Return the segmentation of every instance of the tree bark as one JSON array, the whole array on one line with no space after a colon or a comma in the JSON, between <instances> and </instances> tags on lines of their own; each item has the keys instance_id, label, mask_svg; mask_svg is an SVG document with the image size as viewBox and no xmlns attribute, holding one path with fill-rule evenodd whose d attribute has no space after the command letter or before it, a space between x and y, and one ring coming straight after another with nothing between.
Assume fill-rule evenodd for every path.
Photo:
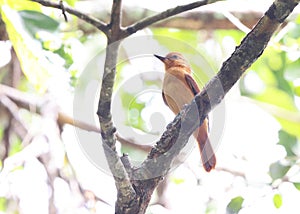
<instances>
[{"instance_id":1,"label":"tree bark","mask_svg":"<svg viewBox=\"0 0 300 214\"><path fill-rule=\"evenodd\" d=\"M65 11L81 18L104 32L108 38L108 46L107 50L98 109L97 113L100 120L102 141L106 156L111 170L113 174L118 192L118 197L115 208L115 212L119 214L129 213L131 214L136 213L141 214L145 213L154 190L167 173L171 166L172 162L186 144L193 132L203 121L211 110L222 101L225 95L238 80L251 64L262 54L272 35L278 27L288 16L299 2L299 0L275 0L264 16L260 19L258 23L235 50L229 59L224 62L218 74L214 77L209 82L190 104L183 109L167 127L161 138L150 152L146 160L137 168L132 167L128 156L119 157L115 148L115 134L116 130L112 122L111 107L111 99L116 69L115 69L119 44L121 40L144 28L170 17L185 11L210 3L209 1L200 1L189 4L176 7L144 19L126 27L121 27L122 19L121 9L122 7L120 0L114 0L111 12L111 20L108 25L94 18L81 13L71 8L65 7ZM62 9L59 5L40 0L33 0L46 6L50 6ZM195 120L195 115L198 115L199 120Z\"/></svg>"}]
</instances>

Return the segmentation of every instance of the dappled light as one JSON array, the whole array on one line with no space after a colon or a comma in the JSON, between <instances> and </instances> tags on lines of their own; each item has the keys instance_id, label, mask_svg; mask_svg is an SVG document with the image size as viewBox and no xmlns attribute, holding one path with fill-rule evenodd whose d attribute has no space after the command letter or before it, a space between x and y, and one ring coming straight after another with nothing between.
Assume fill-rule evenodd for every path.
<instances>
[{"instance_id":1,"label":"dappled light","mask_svg":"<svg viewBox=\"0 0 300 214\"><path fill-rule=\"evenodd\" d=\"M28 1L0 0L0 213L179 213L242 213L295 213L299 206L294 199L300 198L300 43L299 37L300 23L299 9L297 0L283 0L171 1L91 1L70 0L56 1L32 0ZM182 53L181 69L188 64L191 72L189 78L190 101L176 108L171 106L173 101L161 93L163 87L175 98L183 87L166 88L165 63L162 59L170 52ZM217 163L208 169L203 168L201 157L193 132L204 122ZM195 84L200 90L195 91Z\"/></svg>"}]
</instances>

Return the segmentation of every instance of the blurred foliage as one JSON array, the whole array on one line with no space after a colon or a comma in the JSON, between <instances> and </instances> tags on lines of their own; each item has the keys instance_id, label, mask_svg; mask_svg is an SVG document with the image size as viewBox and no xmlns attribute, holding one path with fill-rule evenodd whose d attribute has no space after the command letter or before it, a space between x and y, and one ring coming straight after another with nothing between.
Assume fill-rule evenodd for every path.
<instances>
[{"instance_id":1,"label":"blurred foliage","mask_svg":"<svg viewBox=\"0 0 300 214\"><path fill-rule=\"evenodd\" d=\"M3 138L3 133L4 131L2 126L0 126L0 140L4 139Z\"/></svg>"},{"instance_id":2,"label":"blurred foliage","mask_svg":"<svg viewBox=\"0 0 300 214\"><path fill-rule=\"evenodd\" d=\"M17 153L23 149L22 142L20 138L15 135L12 135L14 136L10 136L12 137L11 142L12 142L10 146L9 156L13 155Z\"/></svg>"},{"instance_id":3,"label":"blurred foliage","mask_svg":"<svg viewBox=\"0 0 300 214\"><path fill-rule=\"evenodd\" d=\"M76 78L77 68L71 68L73 61L70 45L70 41L76 36L78 36L77 32L69 33L61 33L62 29L60 24L51 13L45 13L39 4L31 2L3 0L4 3L1 9L2 18L6 25L6 28L10 39L20 61L22 69L28 80L35 88L40 93L45 91L49 85L49 79L61 71L66 71L70 72L70 83L74 85ZM72 5L77 1L71 0L67 2Z\"/></svg>"},{"instance_id":4,"label":"blurred foliage","mask_svg":"<svg viewBox=\"0 0 300 214\"><path fill-rule=\"evenodd\" d=\"M296 189L300 191L300 183L293 183L296 188Z\"/></svg>"},{"instance_id":5,"label":"blurred foliage","mask_svg":"<svg viewBox=\"0 0 300 214\"><path fill-rule=\"evenodd\" d=\"M217 213L217 206L213 200L211 200L207 205L205 212L205 214L213 214Z\"/></svg>"},{"instance_id":6,"label":"blurred foliage","mask_svg":"<svg viewBox=\"0 0 300 214\"><path fill-rule=\"evenodd\" d=\"M124 108L125 107L129 107L125 109L126 112L128 112L127 123L127 125L140 129L145 131L146 130L145 123L141 116L141 112L144 108L146 104L144 103L146 102L141 102L135 98L132 94L128 93L122 93L121 95ZM129 106L128 105L129 102Z\"/></svg>"},{"instance_id":7,"label":"blurred foliage","mask_svg":"<svg viewBox=\"0 0 300 214\"><path fill-rule=\"evenodd\" d=\"M78 86L84 88L93 79L99 80L99 71L96 63L87 68L90 72L78 82L81 67L76 64L76 60L85 57L89 60L98 51L102 57L106 41L103 35L96 34L86 35L79 27L78 19L72 17L69 23L63 23L63 17L58 17L53 12L43 9L40 5L29 1L16 0L0 0L2 18L5 23L9 38L18 56L23 71L29 83L35 87L36 92L42 93L48 90L49 80L53 76L67 73L69 78L68 84L73 87ZM274 117L282 127L278 134L278 144L284 148L286 155L283 160L278 160L269 166L269 175L272 181L266 185L277 188L285 181L292 183L295 189L300 190L300 182L287 180L289 172L295 167L299 166L300 147L299 143L300 135L300 74L299 70L300 66L300 15L295 21L287 24L274 38L264 53L242 78L238 84L242 95L251 99L259 106ZM212 32L159 28L148 29L154 40L169 51L177 51L183 53L188 59L193 69L193 75L202 87L218 70L222 61L228 57L232 51L232 47L239 44L245 34L237 30L216 30ZM142 132L151 133L148 120L142 112L147 108L156 108L155 104L151 104L152 96L148 99L138 99L134 93L121 87L119 95L120 102L123 110L119 112L117 117L125 116L123 121L125 126L133 127ZM121 85L128 75L128 67L131 63L130 61L125 63L118 63L115 90ZM244 198L240 196L231 199L227 206L227 213L238 213L243 207ZM161 79L141 78L143 89L161 89ZM12 135L9 155L13 155L22 149L22 142L18 137ZM273 198L274 207L279 208L285 204L280 193L274 193ZM77 55L83 46L94 53L87 56ZM6 198L0 198L0 211L5 211ZM186 182L182 179L173 178L173 183L180 184ZM76 0L66 0L65 2L72 6L76 3ZM3 134L3 128L1 123L0 130L0 140ZM130 152L130 149L122 147L122 152ZM174 45L175 40L183 42ZM135 151L136 157L142 155ZM159 136L159 132L151 134ZM130 86L138 87L129 83Z\"/></svg>"},{"instance_id":8,"label":"blurred foliage","mask_svg":"<svg viewBox=\"0 0 300 214\"><path fill-rule=\"evenodd\" d=\"M204 51L204 47L200 45L204 43L207 38L202 34L206 35L202 31L196 32L198 31L186 30L173 29L163 28L154 28L150 30L152 30L153 36L159 43L171 52L179 52L183 54L188 60L194 72L193 74L197 82L200 86L204 86L206 82L210 79L217 70L217 63L215 60L214 56L210 56Z\"/></svg>"},{"instance_id":9,"label":"blurred foliage","mask_svg":"<svg viewBox=\"0 0 300 214\"><path fill-rule=\"evenodd\" d=\"M286 174L290 168L290 166L284 164L279 161L276 162L270 165L270 175L274 182L277 179L283 178Z\"/></svg>"},{"instance_id":10,"label":"blurred foliage","mask_svg":"<svg viewBox=\"0 0 300 214\"><path fill-rule=\"evenodd\" d=\"M45 91L46 82L49 77L49 71L45 65L46 61L44 61L41 54L41 50L32 36L34 32L29 33L27 29L34 29L30 27L33 23L26 25L26 21L22 19L21 14L12 9L8 7L2 7L2 17L6 25L7 31L11 42L14 47L20 61L24 73L27 77L30 82L35 86L38 91ZM42 14L37 12L34 14ZM37 56L41 55L41 58L37 57ZM42 63L38 63L42 61Z\"/></svg>"},{"instance_id":11,"label":"blurred foliage","mask_svg":"<svg viewBox=\"0 0 300 214\"><path fill-rule=\"evenodd\" d=\"M40 12L35 11L31 10L20 10L18 14L19 14L21 21L29 34L33 37L35 37L38 32L42 31L46 31L50 33L54 33L57 31L59 24L59 22Z\"/></svg>"},{"instance_id":12,"label":"blurred foliage","mask_svg":"<svg viewBox=\"0 0 300 214\"><path fill-rule=\"evenodd\" d=\"M289 133L298 137L300 137L300 124L296 117L290 115L299 115L299 110L295 103L295 99L300 97L295 92L297 76L296 78L292 75L286 75L286 70L291 73L290 68L296 66L294 65L300 61L298 60L291 61L288 57L288 53L278 50L271 46L267 49L265 54L257 61L251 69L257 74L257 79L260 89L259 91L253 91L253 87L256 90L257 85L249 85L245 86L247 77L247 75L242 79L241 88L241 92L246 96L248 96L258 101L263 104L269 104L264 108L268 111L278 120L284 130ZM276 111L273 109L279 109Z\"/></svg>"},{"instance_id":13,"label":"blurred foliage","mask_svg":"<svg viewBox=\"0 0 300 214\"><path fill-rule=\"evenodd\" d=\"M231 200L227 206L226 213L229 214L235 214L239 212L241 210L243 202L244 202L244 198L240 196L238 196L232 199Z\"/></svg>"},{"instance_id":14,"label":"blurred foliage","mask_svg":"<svg viewBox=\"0 0 300 214\"><path fill-rule=\"evenodd\" d=\"M281 194L276 193L275 195L274 193L273 200L274 205L277 209L280 208L282 205L282 198Z\"/></svg>"},{"instance_id":15,"label":"blurred foliage","mask_svg":"<svg viewBox=\"0 0 300 214\"><path fill-rule=\"evenodd\" d=\"M294 136L288 133L283 130L280 130L279 133L279 140L278 144L283 146L285 148L287 155L287 157L292 157L290 158L297 156L297 145L298 145L296 136Z\"/></svg>"},{"instance_id":16,"label":"blurred foliage","mask_svg":"<svg viewBox=\"0 0 300 214\"><path fill-rule=\"evenodd\" d=\"M4 212L5 210L6 212L6 200L7 202L6 198L2 197L0 197L0 211Z\"/></svg>"}]
</instances>

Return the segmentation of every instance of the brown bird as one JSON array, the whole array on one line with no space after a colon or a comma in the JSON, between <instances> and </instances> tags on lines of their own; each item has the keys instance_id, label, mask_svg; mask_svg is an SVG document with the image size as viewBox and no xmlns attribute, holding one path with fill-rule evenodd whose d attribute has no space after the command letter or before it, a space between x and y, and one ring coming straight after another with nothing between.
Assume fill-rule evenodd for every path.
<instances>
[{"instance_id":1,"label":"brown bird","mask_svg":"<svg viewBox=\"0 0 300 214\"><path fill-rule=\"evenodd\" d=\"M191 75L191 69L188 63L180 53L175 52L171 52L164 57L157 55L153 55L164 63L165 67L165 74L163 82L162 96L165 103L174 113L174 114L178 114L183 107L187 104L191 103L195 95L199 93L200 90L197 84ZM197 141L199 147L203 165L204 169L208 172L215 167L216 163L216 158L209 139L208 136L208 118L206 118L203 123L193 134Z\"/></svg>"}]
</instances>

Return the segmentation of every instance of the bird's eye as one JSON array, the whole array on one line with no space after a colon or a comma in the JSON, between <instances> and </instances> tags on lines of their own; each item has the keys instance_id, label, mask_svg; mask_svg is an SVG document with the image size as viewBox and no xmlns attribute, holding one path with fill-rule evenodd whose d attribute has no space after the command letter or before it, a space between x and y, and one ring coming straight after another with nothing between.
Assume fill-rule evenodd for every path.
<instances>
[{"instance_id":1,"label":"bird's eye","mask_svg":"<svg viewBox=\"0 0 300 214\"><path fill-rule=\"evenodd\" d=\"M169 58L174 59L178 59L180 58L176 55L173 55Z\"/></svg>"}]
</instances>

